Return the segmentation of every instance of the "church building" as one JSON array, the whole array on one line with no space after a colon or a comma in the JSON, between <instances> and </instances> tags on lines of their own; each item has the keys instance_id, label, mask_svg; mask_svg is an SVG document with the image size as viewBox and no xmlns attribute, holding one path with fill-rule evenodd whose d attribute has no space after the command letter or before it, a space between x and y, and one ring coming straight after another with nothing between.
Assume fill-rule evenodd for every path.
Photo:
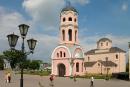
<instances>
[{"instance_id":1,"label":"church building","mask_svg":"<svg viewBox=\"0 0 130 87\"><path fill-rule=\"evenodd\" d=\"M112 41L110 39L106 38L102 38L98 41L97 42L97 47L96 49L92 49L86 52L85 55L85 63L84 61L85 72L88 73L104 74L109 74L121 72L125 72L126 66L125 53L127 53L123 50L117 47L112 47Z\"/></svg>"},{"instance_id":2,"label":"church building","mask_svg":"<svg viewBox=\"0 0 130 87\"><path fill-rule=\"evenodd\" d=\"M59 44L54 50L52 53L51 57L52 59L52 74L58 76L71 76L76 74L77 75L81 75L83 74L84 62L83 64L84 57L84 53L82 48L79 43L78 34L78 13L76 9L70 5L67 6L61 10L60 17L60 29L59 29L60 31Z\"/></svg>"}]
</instances>

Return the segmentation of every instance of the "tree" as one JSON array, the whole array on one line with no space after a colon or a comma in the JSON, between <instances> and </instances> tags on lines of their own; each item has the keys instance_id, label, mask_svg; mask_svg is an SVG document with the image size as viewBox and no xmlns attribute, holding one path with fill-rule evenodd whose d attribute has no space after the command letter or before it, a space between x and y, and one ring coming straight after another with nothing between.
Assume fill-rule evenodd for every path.
<instances>
[{"instance_id":1,"label":"tree","mask_svg":"<svg viewBox=\"0 0 130 87\"><path fill-rule=\"evenodd\" d=\"M39 61L37 60L32 60L29 66L29 70L30 69L34 70L39 69L40 65Z\"/></svg>"},{"instance_id":2,"label":"tree","mask_svg":"<svg viewBox=\"0 0 130 87\"><path fill-rule=\"evenodd\" d=\"M28 58L27 60L25 60L22 64L23 69L29 69L29 66L31 62Z\"/></svg>"},{"instance_id":3,"label":"tree","mask_svg":"<svg viewBox=\"0 0 130 87\"><path fill-rule=\"evenodd\" d=\"M129 72L129 62L127 62L126 67L126 72Z\"/></svg>"},{"instance_id":4,"label":"tree","mask_svg":"<svg viewBox=\"0 0 130 87\"><path fill-rule=\"evenodd\" d=\"M3 52L4 55L6 60L10 63L12 69L14 69L18 63L22 62L22 61L26 60L26 57L23 57L26 55L24 53L18 50L7 50ZM25 59L24 60L24 58L25 58Z\"/></svg>"},{"instance_id":5,"label":"tree","mask_svg":"<svg viewBox=\"0 0 130 87\"><path fill-rule=\"evenodd\" d=\"M4 68L4 59L3 61L4 56L2 55L0 55L0 70L3 70Z\"/></svg>"}]
</instances>

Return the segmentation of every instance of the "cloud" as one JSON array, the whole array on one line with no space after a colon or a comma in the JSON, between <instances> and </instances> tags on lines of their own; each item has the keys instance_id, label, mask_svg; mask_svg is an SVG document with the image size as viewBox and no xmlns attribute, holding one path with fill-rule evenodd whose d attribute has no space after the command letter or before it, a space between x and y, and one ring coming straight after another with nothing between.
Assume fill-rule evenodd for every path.
<instances>
[{"instance_id":1,"label":"cloud","mask_svg":"<svg viewBox=\"0 0 130 87\"><path fill-rule=\"evenodd\" d=\"M62 0L24 0L23 5L23 6L28 14L32 17L32 21L36 22L34 23L39 23L46 27L51 26L59 25L58 24L58 20L60 19L58 19L60 14L59 14L62 7L63 7L64 3L64 1Z\"/></svg>"},{"instance_id":2,"label":"cloud","mask_svg":"<svg viewBox=\"0 0 130 87\"><path fill-rule=\"evenodd\" d=\"M123 3L122 5L122 9L123 11L127 11L128 9L128 4L127 3Z\"/></svg>"},{"instance_id":3,"label":"cloud","mask_svg":"<svg viewBox=\"0 0 130 87\"><path fill-rule=\"evenodd\" d=\"M6 35L10 33L14 33L12 32L14 29L14 32L16 28L17 30L17 25L19 25L21 23L25 22L25 20L22 15L17 12L9 11L6 9L2 7L0 7L0 19L1 17L0 22L0 31L1 35L0 33L0 38L2 38Z\"/></svg>"},{"instance_id":4,"label":"cloud","mask_svg":"<svg viewBox=\"0 0 130 87\"><path fill-rule=\"evenodd\" d=\"M68 0L72 3L77 3L83 5L91 3L90 2L90 0Z\"/></svg>"},{"instance_id":5,"label":"cloud","mask_svg":"<svg viewBox=\"0 0 130 87\"><path fill-rule=\"evenodd\" d=\"M53 36L42 34L37 34L33 36L36 38L37 38L38 43L37 43L35 51L34 49L34 54L29 56L29 58L34 59L41 59L45 61L50 61L51 57L51 54L54 48L57 46L58 42L58 37L57 36Z\"/></svg>"}]
</instances>

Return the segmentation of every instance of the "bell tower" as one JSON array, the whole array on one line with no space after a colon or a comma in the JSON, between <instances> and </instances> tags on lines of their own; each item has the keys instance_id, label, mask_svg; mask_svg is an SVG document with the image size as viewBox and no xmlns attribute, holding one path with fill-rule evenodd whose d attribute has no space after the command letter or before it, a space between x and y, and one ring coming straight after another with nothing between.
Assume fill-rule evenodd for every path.
<instances>
[{"instance_id":1,"label":"bell tower","mask_svg":"<svg viewBox=\"0 0 130 87\"><path fill-rule=\"evenodd\" d=\"M62 10L60 14L60 44L64 44L68 46L78 45L79 44L78 37L78 13L76 9L74 8L69 4L70 5L68 5L64 8Z\"/></svg>"}]
</instances>

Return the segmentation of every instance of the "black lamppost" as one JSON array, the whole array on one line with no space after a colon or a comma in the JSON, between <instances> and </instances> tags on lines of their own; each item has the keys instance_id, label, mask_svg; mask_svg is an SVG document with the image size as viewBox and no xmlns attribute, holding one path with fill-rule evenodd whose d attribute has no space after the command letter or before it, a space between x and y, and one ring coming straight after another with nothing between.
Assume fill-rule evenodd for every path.
<instances>
[{"instance_id":1,"label":"black lamppost","mask_svg":"<svg viewBox=\"0 0 130 87\"><path fill-rule=\"evenodd\" d=\"M32 54L36 45L37 40L31 39L27 40L30 51L29 53L28 51L28 55L26 51L25 53L24 39L25 40L28 30L29 26L25 24L21 24L20 26L19 24L20 35L21 33L22 43L21 50L24 54L23 58L20 64L21 68L21 74L20 83L20 87L23 87L23 70L22 63L23 65L23 60L27 58L25 57L30 54L31 52ZM15 33L7 35L9 44L11 49L14 50L18 40L19 36L14 34Z\"/></svg>"}]
</instances>

